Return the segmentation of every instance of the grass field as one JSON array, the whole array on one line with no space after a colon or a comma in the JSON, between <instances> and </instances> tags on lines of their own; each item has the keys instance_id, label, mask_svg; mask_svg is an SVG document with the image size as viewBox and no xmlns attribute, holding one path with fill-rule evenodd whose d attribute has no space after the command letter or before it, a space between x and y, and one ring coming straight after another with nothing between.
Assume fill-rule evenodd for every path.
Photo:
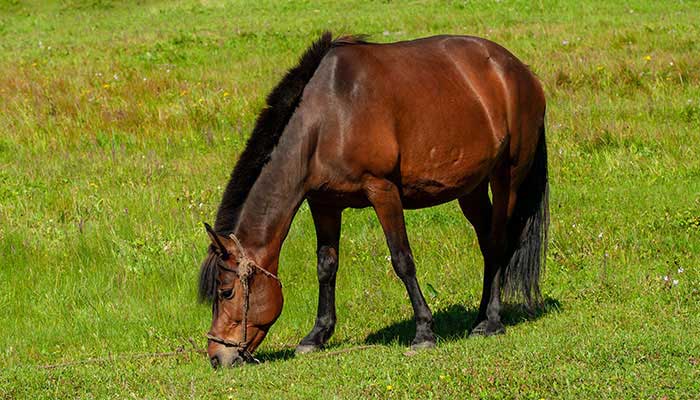
<instances>
[{"instance_id":1,"label":"grass field","mask_svg":"<svg viewBox=\"0 0 700 400\"><path fill-rule=\"evenodd\" d=\"M0 398L602 398L700 398L700 56L699 1L630 2L528 1L322 1L16 1L0 0ZM507 335L491 338L466 338L480 297L482 264L474 233L454 204L407 213L408 229L424 291L435 316L438 348L409 357L403 354L413 334L412 310L403 286L393 274L381 230L371 210L345 211L338 286L338 325L328 351L294 358L292 348L312 327L316 306L315 237L307 205L301 206L283 250L280 271L285 297L285 310L259 351L264 364L214 372L205 357L191 351L190 337L201 347L212 316L208 305L196 303L196 279L208 240L200 222L213 220L222 190L267 93L308 44L325 28L338 33L369 33L374 41L395 41L442 33L473 34L500 42L533 68L547 93L552 225L547 270L542 287L548 306L537 316L527 317L512 305L507 314ZM181 348L183 354L158 358L129 358L132 354L170 352ZM107 362L71 363L99 357L113 358ZM365 344L373 347L341 352Z\"/></svg>"}]
</instances>

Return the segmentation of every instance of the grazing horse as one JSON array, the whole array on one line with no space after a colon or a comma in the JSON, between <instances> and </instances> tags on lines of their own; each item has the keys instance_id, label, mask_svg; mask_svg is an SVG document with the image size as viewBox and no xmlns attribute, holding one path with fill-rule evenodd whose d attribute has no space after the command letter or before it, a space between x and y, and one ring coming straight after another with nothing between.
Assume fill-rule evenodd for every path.
<instances>
[{"instance_id":1,"label":"grazing horse","mask_svg":"<svg viewBox=\"0 0 700 400\"><path fill-rule=\"evenodd\" d=\"M545 99L540 83L526 65L501 46L485 39L466 36L439 36L388 44L369 43L357 37L333 38L327 31L309 49L271 92L224 191L214 227L206 226L211 242L200 272L200 298L213 300L213 319L208 336L208 353L214 368L254 360L252 355L282 311L282 286L277 276L280 251L297 209L305 199L309 204L317 236L318 309L315 324L296 349L298 354L319 349L330 339L336 323L335 292L342 210L349 208L373 207L385 234L393 268L405 286L413 308L416 327L412 348L434 347L436 339L432 327L432 315L421 292L405 226L403 210L433 206L456 199L467 220L473 225L484 260L483 294L472 334L491 335L505 332L500 319L501 295L516 295L531 306L540 304L539 281L547 241L548 211L547 154L545 140Z\"/></svg>"}]
</instances>

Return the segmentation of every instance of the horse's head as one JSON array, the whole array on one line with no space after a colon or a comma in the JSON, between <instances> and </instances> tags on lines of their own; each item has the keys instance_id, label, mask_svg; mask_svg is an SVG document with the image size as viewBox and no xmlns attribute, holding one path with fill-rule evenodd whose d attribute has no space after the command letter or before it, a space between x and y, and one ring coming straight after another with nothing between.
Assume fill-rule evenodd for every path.
<instances>
[{"instance_id":1,"label":"horse's head","mask_svg":"<svg viewBox=\"0 0 700 400\"><path fill-rule=\"evenodd\" d=\"M234 235L227 237L215 233L210 226L206 225L212 243L209 248L209 253L202 266L200 278L200 298L213 301L213 316L211 328L207 335L208 339L207 351L213 367L227 367L248 362L256 362L252 355L282 311L283 300L280 282L276 276L259 266L246 254L245 250Z\"/></svg>"}]
</instances>

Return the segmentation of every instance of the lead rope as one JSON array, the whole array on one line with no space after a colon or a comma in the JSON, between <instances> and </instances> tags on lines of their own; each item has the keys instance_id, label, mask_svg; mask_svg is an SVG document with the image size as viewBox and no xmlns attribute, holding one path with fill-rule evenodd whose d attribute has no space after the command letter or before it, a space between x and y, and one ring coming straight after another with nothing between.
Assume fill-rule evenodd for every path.
<instances>
[{"instance_id":1,"label":"lead rope","mask_svg":"<svg viewBox=\"0 0 700 400\"><path fill-rule=\"evenodd\" d=\"M249 259L247 259L239 263L239 278L243 287L244 293L244 310L242 324L242 338L243 346L247 346L247 323L249 307L249 280L252 270Z\"/></svg>"}]
</instances>

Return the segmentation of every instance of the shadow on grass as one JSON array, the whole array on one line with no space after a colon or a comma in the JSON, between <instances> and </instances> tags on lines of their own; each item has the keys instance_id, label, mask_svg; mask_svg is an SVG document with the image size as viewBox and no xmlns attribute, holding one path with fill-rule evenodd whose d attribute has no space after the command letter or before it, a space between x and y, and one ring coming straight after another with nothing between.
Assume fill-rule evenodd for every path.
<instances>
[{"instance_id":1,"label":"shadow on grass","mask_svg":"<svg viewBox=\"0 0 700 400\"><path fill-rule=\"evenodd\" d=\"M478 309L468 309L461 305L452 305L433 314L434 331L440 341L451 341L467 337L478 313ZM405 346L409 346L415 334L415 324L413 319L408 319L393 324L367 336L364 343L371 344L389 344L397 342ZM503 306L502 321L506 327L513 326L523 322L536 320L549 313L560 311L561 305L557 299L546 297L542 308L534 312L527 311L523 306L507 304Z\"/></svg>"},{"instance_id":2,"label":"shadow on grass","mask_svg":"<svg viewBox=\"0 0 700 400\"><path fill-rule=\"evenodd\" d=\"M467 336L477 316L478 309L468 309L461 305L452 305L433 314L435 333L441 341L451 341L461 339ZM409 346L415 334L415 325L413 319L408 319L391 325L367 336L365 340L366 344L390 345L397 342L404 346ZM533 313L528 311L520 305L504 305L502 313L502 321L506 327L513 326L523 322L536 320L547 314L560 311L561 303L556 299L548 297L544 301L544 306L539 310ZM295 357L294 348L290 347L277 350L260 352L255 355L263 362L270 362L290 359ZM324 348L328 350L342 345L342 343L336 343Z\"/></svg>"},{"instance_id":3,"label":"shadow on grass","mask_svg":"<svg viewBox=\"0 0 700 400\"><path fill-rule=\"evenodd\" d=\"M295 357L295 348L283 348L283 349L268 351L261 352L254 355L262 362L270 362L290 359Z\"/></svg>"}]
</instances>

